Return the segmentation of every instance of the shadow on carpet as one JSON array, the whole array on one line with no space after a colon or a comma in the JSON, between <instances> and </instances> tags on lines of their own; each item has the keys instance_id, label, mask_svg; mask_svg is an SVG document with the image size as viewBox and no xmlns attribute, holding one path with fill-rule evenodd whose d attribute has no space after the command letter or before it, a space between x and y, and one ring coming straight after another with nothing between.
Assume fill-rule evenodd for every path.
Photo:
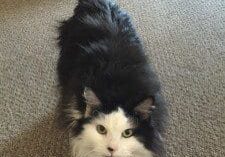
<instances>
[{"instance_id":1,"label":"shadow on carpet","mask_svg":"<svg viewBox=\"0 0 225 157\"><path fill-rule=\"evenodd\" d=\"M3 151L1 151L0 156L7 157L31 157L29 156L38 157L64 157L68 156L68 138L60 131L55 127L53 118L52 116L48 116L43 118L40 123L38 123L31 127L32 128L21 133L17 136L9 141L5 141L1 144L1 148L3 148Z\"/></svg>"}]
</instances>

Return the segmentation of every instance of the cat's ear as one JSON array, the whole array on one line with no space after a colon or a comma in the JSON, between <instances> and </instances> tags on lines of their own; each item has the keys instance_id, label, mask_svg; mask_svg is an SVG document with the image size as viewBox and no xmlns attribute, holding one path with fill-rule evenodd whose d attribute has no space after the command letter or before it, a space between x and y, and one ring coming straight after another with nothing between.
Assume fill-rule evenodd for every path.
<instances>
[{"instance_id":1,"label":"cat's ear","mask_svg":"<svg viewBox=\"0 0 225 157\"><path fill-rule=\"evenodd\" d=\"M148 98L144 100L140 103L134 108L135 113L136 113L143 119L148 119L152 110L155 109L154 102L153 98L151 97Z\"/></svg>"},{"instance_id":2,"label":"cat's ear","mask_svg":"<svg viewBox=\"0 0 225 157\"><path fill-rule=\"evenodd\" d=\"M86 117L90 116L94 109L98 107L101 103L99 99L96 95L90 88L86 87L85 87L83 96L84 96L86 102L86 106L85 117Z\"/></svg>"}]
</instances>

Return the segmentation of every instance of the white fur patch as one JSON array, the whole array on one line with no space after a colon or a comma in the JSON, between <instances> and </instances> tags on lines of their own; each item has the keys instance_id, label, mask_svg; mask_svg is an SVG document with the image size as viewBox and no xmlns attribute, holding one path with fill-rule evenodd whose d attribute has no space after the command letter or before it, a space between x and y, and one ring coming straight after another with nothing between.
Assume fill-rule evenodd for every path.
<instances>
[{"instance_id":1,"label":"white fur patch","mask_svg":"<svg viewBox=\"0 0 225 157\"><path fill-rule=\"evenodd\" d=\"M71 148L72 157L152 157L152 153L144 147L142 143L141 143L133 136L126 138L122 137L122 132L133 127L131 122L129 120L125 115L122 109L119 108L118 110L113 112L109 114L102 114L97 118L88 124L84 125L84 130L79 136L75 138L71 138L70 142ZM97 132L96 127L98 125L102 125L107 129L107 134L104 135ZM111 147L115 149L112 156L107 147Z\"/></svg>"}]
</instances>

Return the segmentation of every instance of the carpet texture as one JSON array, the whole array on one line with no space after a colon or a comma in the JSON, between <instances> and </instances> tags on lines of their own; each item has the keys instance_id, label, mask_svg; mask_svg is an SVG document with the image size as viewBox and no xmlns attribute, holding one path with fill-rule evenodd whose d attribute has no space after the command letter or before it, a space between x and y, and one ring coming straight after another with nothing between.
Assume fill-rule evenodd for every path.
<instances>
[{"instance_id":1,"label":"carpet texture","mask_svg":"<svg viewBox=\"0 0 225 157\"><path fill-rule=\"evenodd\" d=\"M163 85L163 92L169 104L170 120L166 140L168 153L168 157L225 157L225 151L225 0L119 0L119 4L131 14L135 25L143 40L151 62ZM0 5L0 143L0 157L66 157L68 148L67 136L54 127L54 113L59 97L55 70L59 51L56 44L58 22L71 16L77 1L73 0L1 0Z\"/></svg>"}]
</instances>

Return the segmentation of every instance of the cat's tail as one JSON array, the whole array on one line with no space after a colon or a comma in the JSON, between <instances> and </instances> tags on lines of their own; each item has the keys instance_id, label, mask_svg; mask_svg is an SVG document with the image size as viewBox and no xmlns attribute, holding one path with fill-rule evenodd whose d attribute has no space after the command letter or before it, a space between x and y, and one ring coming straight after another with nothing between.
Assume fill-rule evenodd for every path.
<instances>
[{"instance_id":1,"label":"cat's tail","mask_svg":"<svg viewBox=\"0 0 225 157\"><path fill-rule=\"evenodd\" d=\"M79 0L79 3L94 4L97 3L106 3L104 2L109 3L116 4L117 0Z\"/></svg>"},{"instance_id":2,"label":"cat's tail","mask_svg":"<svg viewBox=\"0 0 225 157\"><path fill-rule=\"evenodd\" d=\"M92 9L97 9L104 10L110 6L112 6L116 5L116 0L79 0L78 3L78 5L80 5L87 8Z\"/></svg>"},{"instance_id":3,"label":"cat's tail","mask_svg":"<svg viewBox=\"0 0 225 157\"><path fill-rule=\"evenodd\" d=\"M78 0L78 4L74 11L74 14L79 16L80 17L87 15L93 15L101 13L102 14L111 14L111 11L114 10L118 10L117 0Z\"/></svg>"}]
</instances>

